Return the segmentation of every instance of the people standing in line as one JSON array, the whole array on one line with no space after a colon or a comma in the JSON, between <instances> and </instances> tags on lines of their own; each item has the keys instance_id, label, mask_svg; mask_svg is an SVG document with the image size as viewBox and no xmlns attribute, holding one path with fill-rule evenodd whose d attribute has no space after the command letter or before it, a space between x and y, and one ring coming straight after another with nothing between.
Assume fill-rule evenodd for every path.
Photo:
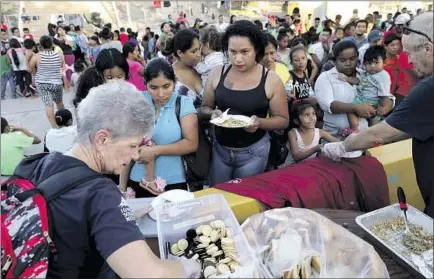
<instances>
[{"instance_id":1,"label":"people standing in line","mask_svg":"<svg viewBox=\"0 0 434 279\"><path fill-rule=\"evenodd\" d=\"M284 86L279 76L275 72L270 71L260 64L263 58L267 41L261 30L250 21L240 20L229 26L222 39L224 52L228 54L230 61L230 65L215 68L209 78L204 91L204 97L200 111L203 118L214 118L229 108L229 114L240 114L251 118L251 124L247 127L234 129L215 127L215 136L216 141L213 149L210 182L211 186L237 178L247 177L261 173L265 170L267 163L270 147L269 137L267 131L279 130L288 127L288 111Z\"/></svg>"},{"instance_id":2,"label":"people standing in line","mask_svg":"<svg viewBox=\"0 0 434 279\"><path fill-rule=\"evenodd\" d=\"M54 102L59 110L64 108L63 99L63 89L62 72L61 70L64 66L65 61L63 56L57 52L53 50L53 42L50 36L42 36L40 40L41 51L33 56L30 62L30 68L32 73L36 73L35 78L37 91L46 108L46 115L52 127L56 128L57 126L54 115Z\"/></svg>"}]
</instances>

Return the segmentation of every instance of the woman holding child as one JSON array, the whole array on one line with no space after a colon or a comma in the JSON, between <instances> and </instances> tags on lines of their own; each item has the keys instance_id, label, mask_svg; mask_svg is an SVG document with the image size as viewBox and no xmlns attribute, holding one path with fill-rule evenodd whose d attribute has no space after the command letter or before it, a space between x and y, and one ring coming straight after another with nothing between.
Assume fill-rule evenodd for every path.
<instances>
[{"instance_id":1,"label":"woman holding child","mask_svg":"<svg viewBox=\"0 0 434 279\"><path fill-rule=\"evenodd\" d=\"M368 122L365 120L376 116L383 116L388 114L391 110L393 106L393 96L389 93L389 97L383 100L380 107L376 109L371 103L366 102L358 103L354 103L357 91L357 86L349 82L348 78L360 78L362 72L357 69L358 53L357 47L354 43L347 41L342 41L335 45L333 52L336 62L336 67L328 71L322 73L318 78L315 85L315 94L318 102L324 113L324 129L334 136L341 137L347 136L350 125L347 115L353 113L360 118L358 129L360 130L368 127ZM375 60L377 61L381 59L381 58Z\"/></svg>"}]
</instances>

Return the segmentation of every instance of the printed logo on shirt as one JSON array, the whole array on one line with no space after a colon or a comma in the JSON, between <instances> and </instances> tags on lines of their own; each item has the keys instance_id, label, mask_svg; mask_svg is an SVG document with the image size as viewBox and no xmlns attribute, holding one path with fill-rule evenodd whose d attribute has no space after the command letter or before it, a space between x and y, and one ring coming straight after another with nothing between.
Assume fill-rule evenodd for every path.
<instances>
[{"instance_id":1,"label":"printed logo on shirt","mask_svg":"<svg viewBox=\"0 0 434 279\"><path fill-rule=\"evenodd\" d=\"M308 98L310 95L312 89L311 86L307 80L306 78L303 83L299 83L298 81L295 81L294 88L294 90L296 93L297 98L300 99Z\"/></svg>"},{"instance_id":2,"label":"printed logo on shirt","mask_svg":"<svg viewBox=\"0 0 434 279\"><path fill-rule=\"evenodd\" d=\"M128 204L127 204L125 199L122 196L119 206L120 209L122 214L125 218L127 222L132 222L136 221L136 220L132 211Z\"/></svg>"}]
</instances>

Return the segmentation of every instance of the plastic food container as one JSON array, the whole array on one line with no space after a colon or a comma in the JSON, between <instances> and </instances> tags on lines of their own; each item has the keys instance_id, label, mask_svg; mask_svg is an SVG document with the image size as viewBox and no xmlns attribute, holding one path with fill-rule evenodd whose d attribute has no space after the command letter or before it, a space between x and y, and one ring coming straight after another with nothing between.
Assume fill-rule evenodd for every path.
<instances>
[{"instance_id":1,"label":"plastic food container","mask_svg":"<svg viewBox=\"0 0 434 279\"><path fill-rule=\"evenodd\" d=\"M158 237L160 256L163 259L180 259L167 251L166 246L166 242L175 243L181 239L186 237L186 231L193 228L196 229L199 225L208 224L212 221L217 220L222 220L231 231L237 253L240 260L240 268L236 272L231 274L230 278L268 278L272 277L264 274L264 270L256 257L254 252L248 243L239 224L226 200L222 194L213 194L192 200L175 203L167 203L156 208ZM222 275L222 278L229 277Z\"/></svg>"}]
</instances>

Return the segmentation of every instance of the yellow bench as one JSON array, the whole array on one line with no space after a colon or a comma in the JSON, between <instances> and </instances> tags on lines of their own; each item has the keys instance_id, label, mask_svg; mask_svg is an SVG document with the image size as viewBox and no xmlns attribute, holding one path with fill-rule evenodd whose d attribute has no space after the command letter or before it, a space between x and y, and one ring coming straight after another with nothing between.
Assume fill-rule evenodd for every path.
<instances>
[{"instance_id":1,"label":"yellow bench","mask_svg":"<svg viewBox=\"0 0 434 279\"><path fill-rule=\"evenodd\" d=\"M389 192L391 203L397 203L396 190L399 185L404 189L407 197L407 203L421 210L424 208L424 203L417 185L413 163L411 149L411 140L407 140L378 147L369 150L372 156L377 158L383 164L388 180ZM219 193L224 195L238 220L241 223L252 215L266 210L266 206L257 200L250 198L241 196L213 188L209 188L201 191L195 192L195 197L200 197L206 195Z\"/></svg>"}]
</instances>

